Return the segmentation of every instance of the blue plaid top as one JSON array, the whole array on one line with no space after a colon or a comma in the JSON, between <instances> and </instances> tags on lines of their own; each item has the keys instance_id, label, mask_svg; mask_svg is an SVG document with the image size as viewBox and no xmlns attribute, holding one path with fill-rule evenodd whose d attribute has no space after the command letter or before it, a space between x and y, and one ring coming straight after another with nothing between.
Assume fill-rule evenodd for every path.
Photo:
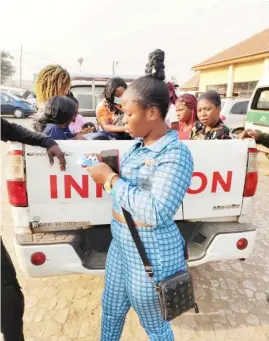
<instances>
[{"instance_id":1,"label":"blue plaid top","mask_svg":"<svg viewBox=\"0 0 269 341\"><path fill-rule=\"evenodd\" d=\"M134 220L154 226L162 226L168 224L172 221L184 198L186 191L190 185L193 169L193 160L190 152L187 146L178 140L178 131L171 131L154 143L148 146L143 146L143 139L138 139L128 152L124 154L121 160L121 164L120 179L116 181L111 192L113 200L113 209L122 215L121 206L130 212Z\"/></svg>"}]
</instances>

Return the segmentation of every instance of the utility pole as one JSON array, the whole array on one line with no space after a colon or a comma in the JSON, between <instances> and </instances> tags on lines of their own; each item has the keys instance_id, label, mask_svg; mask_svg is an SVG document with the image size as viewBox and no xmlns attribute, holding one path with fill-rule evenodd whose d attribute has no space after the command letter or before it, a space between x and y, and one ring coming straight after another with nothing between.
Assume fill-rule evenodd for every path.
<instances>
[{"instance_id":1,"label":"utility pole","mask_svg":"<svg viewBox=\"0 0 269 341\"><path fill-rule=\"evenodd\" d=\"M22 58L23 46L21 43L20 56L20 88L22 85Z\"/></svg>"},{"instance_id":2,"label":"utility pole","mask_svg":"<svg viewBox=\"0 0 269 341\"><path fill-rule=\"evenodd\" d=\"M77 60L80 66L80 73L82 70L82 65L84 61L85 60L81 57Z\"/></svg>"},{"instance_id":3,"label":"utility pole","mask_svg":"<svg viewBox=\"0 0 269 341\"><path fill-rule=\"evenodd\" d=\"M112 70L112 74L115 75L116 73L116 66L118 65L119 61L113 61Z\"/></svg>"}]
</instances>

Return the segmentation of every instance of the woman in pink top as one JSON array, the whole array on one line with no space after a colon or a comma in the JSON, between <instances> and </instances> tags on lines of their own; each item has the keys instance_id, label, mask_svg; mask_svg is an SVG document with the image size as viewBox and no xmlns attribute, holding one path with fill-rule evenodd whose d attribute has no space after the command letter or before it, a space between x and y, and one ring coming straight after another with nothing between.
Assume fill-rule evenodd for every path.
<instances>
[{"instance_id":1,"label":"woman in pink top","mask_svg":"<svg viewBox=\"0 0 269 341\"><path fill-rule=\"evenodd\" d=\"M187 93L183 95L182 95L177 99L176 104L176 110L177 116L179 121L178 134L180 140L186 140L190 138L190 134L194 124L198 120L197 115L197 98L193 95Z\"/></svg>"},{"instance_id":2,"label":"woman in pink top","mask_svg":"<svg viewBox=\"0 0 269 341\"><path fill-rule=\"evenodd\" d=\"M78 103L78 101L70 91L69 94L66 96L68 97L74 101L76 105L76 111L74 115L73 121L70 123L69 128L72 134L76 134L81 132L82 128L82 127L86 122L86 121L82 115L78 114L79 101Z\"/></svg>"}]
</instances>

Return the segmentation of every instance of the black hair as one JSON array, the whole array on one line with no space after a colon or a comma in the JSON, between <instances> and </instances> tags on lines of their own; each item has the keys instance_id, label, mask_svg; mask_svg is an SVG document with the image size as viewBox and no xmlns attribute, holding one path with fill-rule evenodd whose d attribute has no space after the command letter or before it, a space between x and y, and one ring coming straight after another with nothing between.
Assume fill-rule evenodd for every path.
<instances>
[{"instance_id":1,"label":"black hair","mask_svg":"<svg viewBox=\"0 0 269 341\"><path fill-rule=\"evenodd\" d=\"M77 99L73 94L70 90L66 96L72 100L77 104L77 107L79 105L79 101Z\"/></svg>"},{"instance_id":2,"label":"black hair","mask_svg":"<svg viewBox=\"0 0 269 341\"><path fill-rule=\"evenodd\" d=\"M72 121L75 113L76 109L74 101L66 96L55 96L50 99L44 102L42 106L39 108L39 112L37 116L33 125L34 129L39 132L43 132L43 131L48 123L61 124L65 124Z\"/></svg>"},{"instance_id":3,"label":"black hair","mask_svg":"<svg viewBox=\"0 0 269 341\"><path fill-rule=\"evenodd\" d=\"M127 88L127 85L123 78L115 77L110 79L109 79L106 84L104 90L104 96L107 102L108 102L111 104L115 103L114 102L114 99L117 88L122 87L125 89Z\"/></svg>"},{"instance_id":4,"label":"black hair","mask_svg":"<svg viewBox=\"0 0 269 341\"><path fill-rule=\"evenodd\" d=\"M87 122L83 124L81 128L84 129L91 127L89 128L94 128L95 130L95 132L97 132L96 127L92 122Z\"/></svg>"},{"instance_id":5,"label":"black hair","mask_svg":"<svg viewBox=\"0 0 269 341\"><path fill-rule=\"evenodd\" d=\"M204 99L207 100L213 104L217 107L221 107L221 99L220 94L213 90L210 90L200 95L199 99L198 97L198 102Z\"/></svg>"},{"instance_id":6,"label":"black hair","mask_svg":"<svg viewBox=\"0 0 269 341\"><path fill-rule=\"evenodd\" d=\"M129 89L134 91L137 97L137 101L142 108L148 108L157 107L159 110L163 119L166 117L168 110L170 102L169 94L169 90L167 85L164 81L165 77L165 71L164 73L165 66L164 64L165 52L159 49L157 49L149 54L149 60L146 66L146 71L145 69L146 76L141 77L134 81L129 87Z\"/></svg>"}]
</instances>

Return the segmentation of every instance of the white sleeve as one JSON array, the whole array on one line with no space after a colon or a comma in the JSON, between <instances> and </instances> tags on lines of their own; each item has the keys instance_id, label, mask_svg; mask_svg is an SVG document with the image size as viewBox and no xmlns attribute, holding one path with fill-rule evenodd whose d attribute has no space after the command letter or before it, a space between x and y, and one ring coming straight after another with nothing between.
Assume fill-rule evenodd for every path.
<instances>
[{"instance_id":1,"label":"white sleeve","mask_svg":"<svg viewBox=\"0 0 269 341\"><path fill-rule=\"evenodd\" d=\"M170 110L170 127L172 123L178 122L178 120L176 112L176 107L173 103L170 107L169 112Z\"/></svg>"}]
</instances>

